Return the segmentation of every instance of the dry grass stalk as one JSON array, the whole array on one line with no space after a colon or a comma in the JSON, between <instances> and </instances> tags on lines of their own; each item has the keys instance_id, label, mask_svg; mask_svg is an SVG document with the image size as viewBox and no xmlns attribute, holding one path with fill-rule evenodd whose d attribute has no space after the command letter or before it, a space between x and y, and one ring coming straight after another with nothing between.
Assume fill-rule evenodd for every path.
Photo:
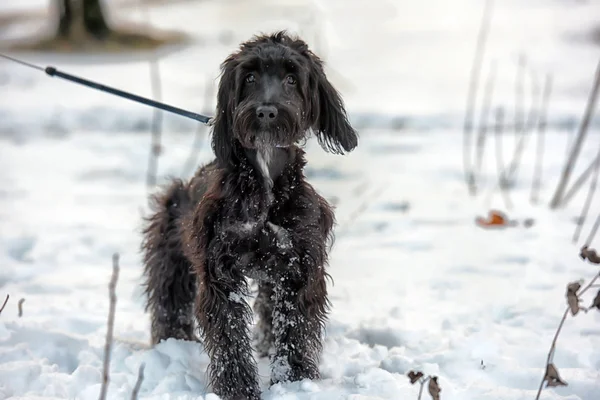
<instances>
[{"instance_id":1,"label":"dry grass stalk","mask_svg":"<svg viewBox=\"0 0 600 400\"><path fill-rule=\"evenodd\" d=\"M198 156L203 149L209 138L208 134L205 135L204 140L202 133L208 132L208 126L202 123L198 123L195 134L193 143L189 154L184 165L181 175L183 177L189 176L197 168ZM203 108L203 113L207 115L214 111L211 110L212 104L212 99L214 91L214 80L208 75L205 80L205 86Z\"/></svg>"},{"instance_id":2,"label":"dry grass stalk","mask_svg":"<svg viewBox=\"0 0 600 400\"><path fill-rule=\"evenodd\" d=\"M5 307L10 297L8 294L7 294L2 306L0 308L0 314L1 314Z\"/></svg>"},{"instance_id":3,"label":"dry grass stalk","mask_svg":"<svg viewBox=\"0 0 600 400\"><path fill-rule=\"evenodd\" d=\"M140 388L144 378L144 372L145 364L141 363L138 370L138 376L134 387L131 396L131 400L137 400L139 393Z\"/></svg>"},{"instance_id":4,"label":"dry grass stalk","mask_svg":"<svg viewBox=\"0 0 600 400\"><path fill-rule=\"evenodd\" d=\"M483 103L481 110L481 112L476 143L477 152L476 155L475 166L476 176L482 173L482 163L485 150L485 146L487 135L489 115L492 101L493 94L496 75L496 62L494 61L490 64L490 69L484 90Z\"/></svg>"},{"instance_id":5,"label":"dry grass stalk","mask_svg":"<svg viewBox=\"0 0 600 400\"><path fill-rule=\"evenodd\" d=\"M526 58L521 52L518 57L518 65L515 83L515 97L514 128L515 138L524 132L524 80L526 68ZM521 142L516 140L515 143L515 152L517 152Z\"/></svg>"},{"instance_id":6,"label":"dry grass stalk","mask_svg":"<svg viewBox=\"0 0 600 400\"><path fill-rule=\"evenodd\" d=\"M543 161L545 134L547 126L547 112L552 89L553 80L552 75L548 74L546 77L543 90L541 108L539 112L539 117L537 127L536 156L534 173L532 181L531 195L530 199L532 204L537 204L539 201L539 194L541 185L543 166Z\"/></svg>"},{"instance_id":7,"label":"dry grass stalk","mask_svg":"<svg viewBox=\"0 0 600 400\"><path fill-rule=\"evenodd\" d=\"M587 238L585 243L584 248L587 248L591 244L594 239L597 232L600 226L600 212Z\"/></svg>"},{"instance_id":8,"label":"dry grass stalk","mask_svg":"<svg viewBox=\"0 0 600 400\"><path fill-rule=\"evenodd\" d=\"M116 294L116 289L119 273L119 256L116 252L113 256L113 269L111 278L109 284L109 298L110 302L106 338L104 353L103 368L103 379L100 393L99 400L106 400L108 389L109 381L110 358L113 341L113 336L115 313L117 299Z\"/></svg>"},{"instance_id":9,"label":"dry grass stalk","mask_svg":"<svg viewBox=\"0 0 600 400\"><path fill-rule=\"evenodd\" d=\"M163 112L154 107L151 129L152 135L151 149L149 157L147 176L147 186L149 190L156 185L158 169L158 159L161 153L162 148L161 143L163 122ZM162 82L158 59L156 54L149 59L149 70L151 85L152 99L158 101L162 101ZM147 6L142 4L141 7L148 25L150 25L150 14Z\"/></svg>"},{"instance_id":10,"label":"dry grass stalk","mask_svg":"<svg viewBox=\"0 0 600 400\"><path fill-rule=\"evenodd\" d=\"M563 205L564 194L567 188L568 183L578 157L581 151L596 105L598 94L600 91L600 62L599 62L596 70L594 82L590 93L582 121L580 125L579 130L572 147L570 155L563 169L560 180L550 204L550 209L555 209Z\"/></svg>"},{"instance_id":11,"label":"dry grass stalk","mask_svg":"<svg viewBox=\"0 0 600 400\"><path fill-rule=\"evenodd\" d=\"M496 146L496 160L498 179L496 188L498 188L503 199L507 209L512 209L512 202L509 193L509 187L506 180L506 174L504 166L503 147L503 133L504 111L502 107L497 107L495 120L496 124L495 130ZM496 190L495 189L492 189L492 193Z\"/></svg>"},{"instance_id":12,"label":"dry grass stalk","mask_svg":"<svg viewBox=\"0 0 600 400\"><path fill-rule=\"evenodd\" d=\"M23 299L22 297L18 302L18 316L20 319L23 315L23 304L25 301L24 297Z\"/></svg>"},{"instance_id":13,"label":"dry grass stalk","mask_svg":"<svg viewBox=\"0 0 600 400\"><path fill-rule=\"evenodd\" d=\"M463 166L467 185L472 196L476 194L476 187L473 167L471 164L471 138L473 130L473 119L475 104L483 57L487 41L492 13L493 0L486 0L479 30L477 37L476 49L471 69L470 78L467 97L466 110L463 129Z\"/></svg>"},{"instance_id":14,"label":"dry grass stalk","mask_svg":"<svg viewBox=\"0 0 600 400\"><path fill-rule=\"evenodd\" d=\"M539 400L545 382L547 387L567 386L568 385L560 376L557 368L553 362L553 358L556 350L557 341L569 313L570 311L573 317L581 310L587 313L588 309L580 305L581 296L586 293L589 289L594 287L594 283L600 278L600 272L598 272L582 290L580 282L573 282L567 285L566 297L568 305L564 312L553 339L551 345L546 362L546 368L537 393L535 400ZM581 250L580 256L584 259L592 254L597 257L595 251L591 250L584 246ZM596 299L594 299L591 307L596 307ZM596 296L600 305L600 293ZM597 261L600 262L600 257Z\"/></svg>"},{"instance_id":15,"label":"dry grass stalk","mask_svg":"<svg viewBox=\"0 0 600 400\"><path fill-rule=\"evenodd\" d=\"M407 374L411 384L419 383L420 385L417 400L421 400L424 387L427 384L429 394L433 400L440 400L440 395L441 389L438 382L438 377L429 375L430 376L425 377L421 371L416 371L411 370Z\"/></svg>"},{"instance_id":16,"label":"dry grass stalk","mask_svg":"<svg viewBox=\"0 0 600 400\"><path fill-rule=\"evenodd\" d=\"M567 205L577 193L584 183L585 183L595 170L595 166L597 161L596 157L581 174L573 184L566 192L561 203L563 207Z\"/></svg>"},{"instance_id":17,"label":"dry grass stalk","mask_svg":"<svg viewBox=\"0 0 600 400\"><path fill-rule=\"evenodd\" d=\"M593 175L591 179L590 185L586 199L579 218L578 223L575 230L573 238L573 243L577 243L586 220L596 189L600 175L600 148L598 154L596 157ZM587 246L591 243L587 242Z\"/></svg>"},{"instance_id":18,"label":"dry grass stalk","mask_svg":"<svg viewBox=\"0 0 600 400\"><path fill-rule=\"evenodd\" d=\"M513 185L516 181L523 153L525 149L527 141L534 126L537 112L536 101L539 96L539 88L535 77L532 72L531 95L531 106L528 113L527 120L524 119L523 103L523 87L522 83L526 69L526 60L522 54L519 59L519 75L518 81L520 81L518 92L518 113L519 117L516 117L514 129L515 133L515 150L509 166L506 180L509 184Z\"/></svg>"}]
</instances>

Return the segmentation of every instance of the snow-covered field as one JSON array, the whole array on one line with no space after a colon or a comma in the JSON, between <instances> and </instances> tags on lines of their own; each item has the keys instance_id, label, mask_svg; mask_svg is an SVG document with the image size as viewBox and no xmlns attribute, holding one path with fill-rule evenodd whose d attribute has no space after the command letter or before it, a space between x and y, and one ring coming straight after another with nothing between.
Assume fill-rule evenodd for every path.
<instances>
[{"instance_id":1,"label":"snow-covered field","mask_svg":"<svg viewBox=\"0 0 600 400\"><path fill-rule=\"evenodd\" d=\"M554 77L540 206L529 203L535 141L529 140L516 187L509 193L515 207L507 211L513 219L534 218L534 226L485 231L474 224L475 217L504 206L498 192L489 197L496 179L493 140L488 140L481 196L469 198L463 176L461 127L469 73L483 1L469 0L383 1L335 0L313 3L289 0L208 0L151 8L151 23L164 29L183 29L198 39L198 44L161 60L165 102L200 111L207 82L217 77L219 63L237 44L256 32L287 27L304 35L327 60L331 77L342 93L362 137L358 150L345 157L327 155L313 142L308 142L308 177L323 194L337 203L338 228L330 262L332 308L321 364L322 381L281 384L268 388L268 364L261 363L265 400L313 399L417 399L418 387L410 384L405 374L413 368L439 377L442 400L533 399L543 374L547 352L566 305L566 283L593 276L598 270L578 259L578 250L600 210L600 201L594 201L579 244L570 242L585 189L564 210L550 211L547 206L565 159L573 127L580 121L600 52L587 38L600 11L597 1L545 0L497 0L482 76L483 80L494 58L498 68L494 106L505 106L509 124L514 115L517 56L523 52L541 87L546 72ZM140 364L145 362L145 376L140 393L140 399L218 399L206 385L207 357L199 344L169 340L149 349L149 317L144 312L140 288L141 260L139 250L141 221L147 210L146 175L151 109L55 79L17 65L0 62L0 301L9 293L11 298L0 316L0 398L96 399L100 389L112 253L119 252L121 264L109 393L111 399L130 398ZM592 311L568 319L560 337L554 361L569 386L544 390L541 399L600 400L600 312ZM20 54L29 61L55 67L146 96L151 95L147 62L115 58ZM193 142L194 124L173 116L165 116L164 152L159 162L160 181L181 174ZM576 176L596 154L600 138L597 117L576 170ZM0 12L43 8L47 0L2 0ZM143 21L142 13L118 13L119 1L109 1L114 18ZM27 24L0 31L3 38L28 34L36 25ZM514 143L510 130L504 139L505 160L510 159ZM197 149L199 163L212 158L208 146ZM223 44L218 35L232 31L233 43ZM17 316L17 300L25 298L23 317ZM529 105L530 79L525 80L525 101ZM600 248L600 235L591 245Z\"/></svg>"}]
</instances>

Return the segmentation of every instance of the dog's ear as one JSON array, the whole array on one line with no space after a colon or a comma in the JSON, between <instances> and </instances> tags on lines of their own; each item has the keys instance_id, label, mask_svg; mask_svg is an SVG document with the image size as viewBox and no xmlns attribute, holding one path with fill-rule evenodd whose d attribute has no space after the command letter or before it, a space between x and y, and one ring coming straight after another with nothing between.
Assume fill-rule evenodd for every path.
<instances>
[{"instance_id":1,"label":"dog's ear","mask_svg":"<svg viewBox=\"0 0 600 400\"><path fill-rule=\"evenodd\" d=\"M350 125L342 99L340 95L327 78L323 68L322 60L310 52L311 68L310 79L311 101L312 127L321 146L326 150L336 154L343 154L351 151L358 145L358 136L354 128Z\"/></svg>"},{"instance_id":2,"label":"dog's ear","mask_svg":"<svg viewBox=\"0 0 600 400\"><path fill-rule=\"evenodd\" d=\"M217 160L219 164L224 166L234 164L235 160L235 147L232 130L233 113L237 96L236 77L236 73L235 69L236 63L235 56L231 55L221 64L221 75L217 95L216 114L214 118L212 130L212 148Z\"/></svg>"}]
</instances>

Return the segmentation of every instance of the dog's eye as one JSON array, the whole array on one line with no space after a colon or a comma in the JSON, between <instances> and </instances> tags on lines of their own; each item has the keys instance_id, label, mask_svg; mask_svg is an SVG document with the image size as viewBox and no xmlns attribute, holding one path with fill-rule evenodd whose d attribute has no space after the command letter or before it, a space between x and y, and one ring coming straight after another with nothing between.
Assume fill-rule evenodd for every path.
<instances>
[{"instance_id":1,"label":"dog's eye","mask_svg":"<svg viewBox=\"0 0 600 400\"><path fill-rule=\"evenodd\" d=\"M286 78L286 83L291 85L295 85L297 82L296 78L292 75L288 75Z\"/></svg>"},{"instance_id":2,"label":"dog's eye","mask_svg":"<svg viewBox=\"0 0 600 400\"><path fill-rule=\"evenodd\" d=\"M245 79L246 83L254 83L255 81L255 76L252 74L248 74Z\"/></svg>"}]
</instances>

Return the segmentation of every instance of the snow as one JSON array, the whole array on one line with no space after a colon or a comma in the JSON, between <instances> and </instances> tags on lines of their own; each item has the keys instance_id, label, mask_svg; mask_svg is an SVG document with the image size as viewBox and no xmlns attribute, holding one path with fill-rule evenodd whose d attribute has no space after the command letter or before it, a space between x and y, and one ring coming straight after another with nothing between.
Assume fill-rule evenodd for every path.
<instances>
[{"instance_id":1,"label":"snow","mask_svg":"<svg viewBox=\"0 0 600 400\"><path fill-rule=\"evenodd\" d=\"M469 73L483 2L475 0L405 2L338 0L309 3L291 0L221 1L209 0L151 7L151 22L160 28L188 30L200 43L162 59L165 102L193 110L203 110L204 87L217 77L219 63L240 42L257 32L286 27L301 32L326 60L331 79L343 94L361 138L357 151L343 157L325 154L313 140L308 142L307 178L335 205L338 224L329 267L334 283L329 287L332 306L320 367L322 380L277 384L268 388L269 366L263 359L259 364L265 400L310 399L417 399L418 386L410 384L405 374L412 369L439 377L442 400L535 399L551 340L566 306L565 292L567 283L590 278L598 271L578 258L578 251L594 220L589 218L579 243L571 242L585 189L563 210L551 211L547 207L588 96L599 53L587 37L599 15L597 1L496 1L482 80L494 58L499 66L493 105L504 105L509 123L514 114L514 85L518 55L524 53L540 84L548 72L554 76L540 205L529 205L535 141L529 140L516 187L509 193L515 207L506 211L514 220L535 219L532 227L517 226L504 230L482 230L473 221L491 208L504 208L500 195L491 191L496 180L493 140L488 140L481 196L469 198L462 171L461 127ZM141 220L148 211L145 183L152 109L62 81L3 61L0 70L0 297L12 296L0 317L0 399L96 399L100 391L112 253L121 254L109 399L129 399L141 364L146 365L140 399L217 399L206 383L208 358L200 344L169 339L152 348L141 288ZM596 400L600 395L600 313L593 311L568 318L560 336L554 362L570 386L544 390L541 399ZM140 59L21 54L22 58L147 96L151 95L147 63ZM164 152L159 161L160 182L180 174L193 142L195 123L165 114ZM574 175L583 170L597 152L600 118L596 118ZM40 10L48 1L3 0L0 11ZM118 12L119 2L111 1L113 18L142 21L142 12ZM9 37L27 34L33 27L25 24L0 32ZM197 163L211 160L203 132ZM515 144L510 131L505 134L505 160ZM600 213L600 201L592 201L591 218ZM224 44L218 36L229 31L234 41ZM18 318L17 301L24 297L23 316ZM531 81L525 80L527 106ZM591 246L600 247L600 235ZM582 304L591 303L591 291Z\"/></svg>"}]
</instances>

